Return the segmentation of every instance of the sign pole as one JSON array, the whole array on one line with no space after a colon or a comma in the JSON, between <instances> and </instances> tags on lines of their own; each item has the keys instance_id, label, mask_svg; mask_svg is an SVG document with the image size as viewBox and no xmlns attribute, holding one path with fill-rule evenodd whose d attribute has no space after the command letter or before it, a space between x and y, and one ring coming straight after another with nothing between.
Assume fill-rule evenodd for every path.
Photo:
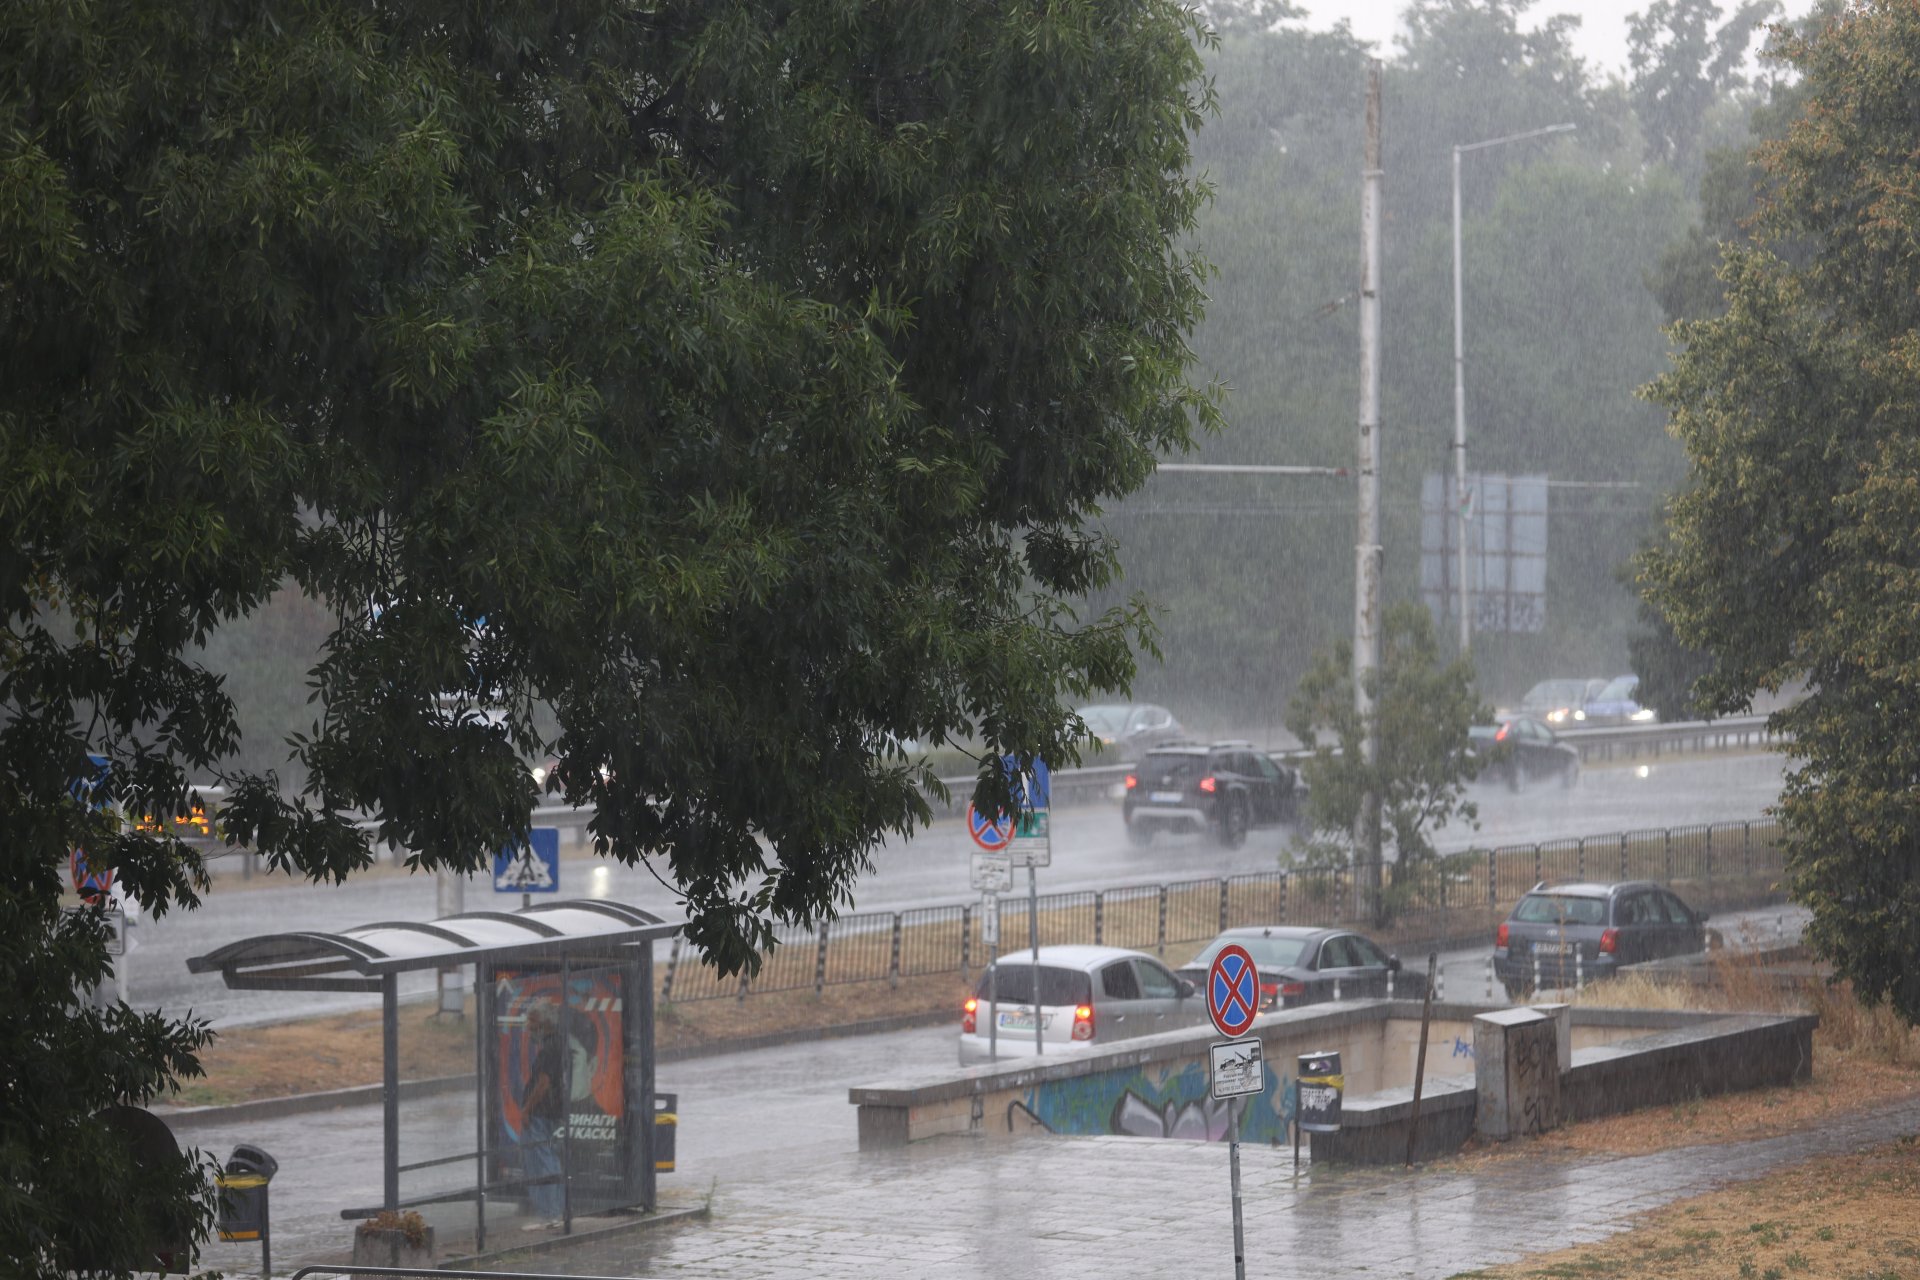
<instances>
[{"instance_id":1,"label":"sign pole","mask_svg":"<svg viewBox=\"0 0 1920 1280\"><path fill-rule=\"evenodd\" d=\"M1037 871L1034 865L1029 861L1029 923L1030 943L1033 953L1033 989L1032 994L1035 1034L1036 1056L1043 1054L1042 1031L1040 1013L1040 975L1037 936Z\"/></svg>"},{"instance_id":2,"label":"sign pole","mask_svg":"<svg viewBox=\"0 0 1920 1280\"><path fill-rule=\"evenodd\" d=\"M999 900L997 896L988 896L983 901L983 911L992 924L989 940L990 955L988 972L989 1038L990 1062L997 1062L997 961L999 934L998 926Z\"/></svg>"},{"instance_id":3,"label":"sign pole","mask_svg":"<svg viewBox=\"0 0 1920 1280\"><path fill-rule=\"evenodd\" d=\"M1240 1161L1239 1103L1229 1100L1229 1137L1235 1280L1246 1280Z\"/></svg>"}]
</instances>

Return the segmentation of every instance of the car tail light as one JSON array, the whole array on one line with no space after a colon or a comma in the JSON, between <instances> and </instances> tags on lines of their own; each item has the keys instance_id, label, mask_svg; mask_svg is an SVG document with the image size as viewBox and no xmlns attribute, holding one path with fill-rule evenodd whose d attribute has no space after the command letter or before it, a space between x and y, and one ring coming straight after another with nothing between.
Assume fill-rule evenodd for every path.
<instances>
[{"instance_id":1,"label":"car tail light","mask_svg":"<svg viewBox=\"0 0 1920 1280\"><path fill-rule=\"evenodd\" d=\"M1260 999L1259 1006L1262 1011L1272 1009L1279 1001L1280 984L1276 983L1261 982L1259 986Z\"/></svg>"},{"instance_id":2,"label":"car tail light","mask_svg":"<svg viewBox=\"0 0 1920 1280\"><path fill-rule=\"evenodd\" d=\"M1496 948L1506 948L1509 944L1509 923L1502 922L1497 929L1495 942Z\"/></svg>"},{"instance_id":3,"label":"car tail light","mask_svg":"<svg viewBox=\"0 0 1920 1280\"><path fill-rule=\"evenodd\" d=\"M1094 1036L1094 1012L1092 1006L1083 1004L1076 1007L1072 1032L1072 1040L1091 1040Z\"/></svg>"},{"instance_id":4,"label":"car tail light","mask_svg":"<svg viewBox=\"0 0 1920 1280\"><path fill-rule=\"evenodd\" d=\"M1304 996L1306 988L1304 982L1287 982L1279 985L1278 994L1283 999Z\"/></svg>"},{"instance_id":5,"label":"car tail light","mask_svg":"<svg viewBox=\"0 0 1920 1280\"><path fill-rule=\"evenodd\" d=\"M1615 954L1618 938L1618 930L1614 928L1607 928L1602 934L1598 946L1599 952L1606 954Z\"/></svg>"},{"instance_id":6,"label":"car tail light","mask_svg":"<svg viewBox=\"0 0 1920 1280\"><path fill-rule=\"evenodd\" d=\"M976 1018L978 1003L976 998L968 998L964 1003L963 1007L962 1030L963 1034L974 1034L976 1030Z\"/></svg>"},{"instance_id":7,"label":"car tail light","mask_svg":"<svg viewBox=\"0 0 1920 1280\"><path fill-rule=\"evenodd\" d=\"M1127 790L1132 790L1137 788L1138 784L1137 776L1133 774L1127 774L1124 779L1124 785Z\"/></svg>"},{"instance_id":8,"label":"car tail light","mask_svg":"<svg viewBox=\"0 0 1920 1280\"><path fill-rule=\"evenodd\" d=\"M1494 741L1499 742L1505 741L1511 727L1511 722L1507 722L1502 724L1494 737Z\"/></svg>"},{"instance_id":9,"label":"car tail light","mask_svg":"<svg viewBox=\"0 0 1920 1280\"><path fill-rule=\"evenodd\" d=\"M1200 791L1207 794L1211 794L1215 793L1217 786L1217 780L1212 776L1208 776L1201 779L1198 785Z\"/></svg>"}]
</instances>

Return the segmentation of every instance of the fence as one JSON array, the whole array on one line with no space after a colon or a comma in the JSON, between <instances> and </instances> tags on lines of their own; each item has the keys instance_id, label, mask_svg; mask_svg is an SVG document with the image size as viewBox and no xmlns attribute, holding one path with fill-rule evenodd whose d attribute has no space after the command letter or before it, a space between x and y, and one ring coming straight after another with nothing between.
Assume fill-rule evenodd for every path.
<instances>
[{"instance_id":1,"label":"fence","mask_svg":"<svg viewBox=\"0 0 1920 1280\"><path fill-rule=\"evenodd\" d=\"M1781 870L1778 823L1765 819L1570 838L1448 856L1418 868L1418 879L1395 882L1395 865L1379 867L1383 888L1398 905L1393 926L1375 936L1402 949L1451 944L1466 938L1488 937L1511 904L1540 881L1649 879L1676 886L1693 906L1719 908L1763 900L1774 894ZM1270 872L1041 895L1035 920L1040 945L1090 943L1156 951L1204 943L1226 928L1262 924L1330 926L1351 922L1356 872L1373 868L1340 867ZM976 906L958 904L904 911L850 915L808 931L785 931L754 978L722 979L677 937L663 973L662 1000L679 1002L854 983L953 973L964 981L987 961ZM1010 950L1025 946L1029 935L1028 900L1012 896L1000 904L1001 935Z\"/></svg>"}]
</instances>

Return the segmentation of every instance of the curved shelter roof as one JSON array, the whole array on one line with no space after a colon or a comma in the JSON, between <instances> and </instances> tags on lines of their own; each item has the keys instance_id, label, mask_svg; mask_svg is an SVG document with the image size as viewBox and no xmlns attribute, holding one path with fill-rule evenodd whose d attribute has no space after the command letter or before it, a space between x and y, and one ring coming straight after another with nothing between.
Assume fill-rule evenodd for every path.
<instances>
[{"instance_id":1,"label":"curved shelter roof","mask_svg":"<svg viewBox=\"0 0 1920 1280\"><path fill-rule=\"evenodd\" d=\"M478 961L604 957L622 947L673 936L683 925L621 903L601 900L566 900L539 904L511 912L473 911L429 922L378 922L335 933L305 932L266 934L237 941L187 961L191 973L221 972L228 987L324 991L378 991L382 977L407 971L448 968Z\"/></svg>"}]
</instances>

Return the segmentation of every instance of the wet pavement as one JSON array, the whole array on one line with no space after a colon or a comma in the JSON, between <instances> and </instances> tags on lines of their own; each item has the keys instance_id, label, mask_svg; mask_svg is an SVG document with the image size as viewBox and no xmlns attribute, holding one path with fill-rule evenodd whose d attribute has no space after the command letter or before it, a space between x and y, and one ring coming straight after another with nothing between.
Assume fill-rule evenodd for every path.
<instances>
[{"instance_id":1,"label":"wet pavement","mask_svg":"<svg viewBox=\"0 0 1920 1280\"><path fill-rule=\"evenodd\" d=\"M826 1156L801 1169L780 1161L743 1165L718 1185L711 1221L616 1237L539 1255L539 1269L583 1274L912 1280L916 1277L1182 1277L1232 1274L1228 1152L1219 1144L1138 1139L1034 1137L995 1141L948 1138L896 1152ZM1559 1156L1501 1161L1472 1170L1328 1169L1295 1178L1290 1151L1248 1146L1242 1152L1248 1276L1314 1278L1447 1277L1536 1253L1603 1239L1649 1209L1819 1155L1843 1152L1920 1132L1920 1101L1911 1101L1777 1138L1618 1158Z\"/></svg>"}]
</instances>

